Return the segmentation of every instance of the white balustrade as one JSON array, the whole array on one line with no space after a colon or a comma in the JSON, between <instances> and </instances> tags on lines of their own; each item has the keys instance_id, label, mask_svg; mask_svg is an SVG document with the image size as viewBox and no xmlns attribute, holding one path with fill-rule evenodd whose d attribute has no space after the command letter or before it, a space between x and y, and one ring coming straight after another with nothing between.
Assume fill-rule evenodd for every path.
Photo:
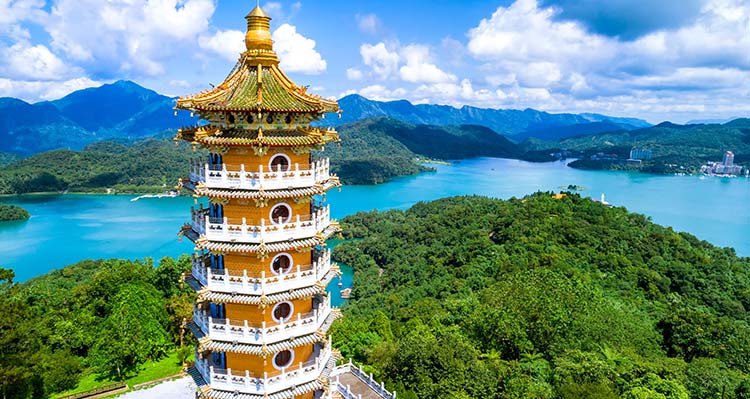
<instances>
[{"instance_id":1,"label":"white balustrade","mask_svg":"<svg viewBox=\"0 0 750 399\"><path fill-rule=\"evenodd\" d=\"M287 223L273 223L261 218L260 225L252 225L248 223L246 218L232 219L225 217L220 220L214 220L209 217L205 209L192 209L193 228L200 234L205 235L208 240L215 241L248 243L275 242L313 237L330 225L330 207L327 206L308 216L293 216Z\"/></svg>"},{"instance_id":2,"label":"white balustrade","mask_svg":"<svg viewBox=\"0 0 750 399\"><path fill-rule=\"evenodd\" d=\"M207 265L206 258L196 257L193 260L192 275L205 287L214 292L234 293L252 295L270 294L307 287L314 285L329 273L332 267L330 250L326 250L310 265L295 265L286 273L277 275L270 271L262 271L259 276L248 275L247 270L243 270L241 275L225 268L222 272Z\"/></svg>"},{"instance_id":3,"label":"white balustrade","mask_svg":"<svg viewBox=\"0 0 750 399\"><path fill-rule=\"evenodd\" d=\"M207 163L194 163L190 175L192 181L205 183L207 188L222 189L267 190L310 187L330 179L330 161L326 158L309 165L303 165L295 164L290 166L289 170L285 171L279 166L277 170L273 170L263 165L259 165L256 170L251 170L252 167L244 165L229 165L225 164L217 165L215 169Z\"/></svg>"},{"instance_id":4,"label":"white balustrade","mask_svg":"<svg viewBox=\"0 0 750 399\"><path fill-rule=\"evenodd\" d=\"M274 393L315 380L321 376L332 355L331 340L327 345L314 359L304 363L298 363L277 372L270 373L266 372L262 375L255 375L247 371L214 368L210 366L206 372L204 368L196 367L201 373L212 389L227 391L236 391L243 393L262 395Z\"/></svg>"},{"instance_id":5,"label":"white balustrade","mask_svg":"<svg viewBox=\"0 0 750 399\"><path fill-rule=\"evenodd\" d=\"M319 304L314 311L304 314L298 313L289 320L282 323L274 323L270 322L254 323L245 320L215 319L194 307L194 322L212 339L215 340L259 345L275 343L280 341L313 333L321 327L331 312L331 300L330 295L326 301Z\"/></svg>"}]
</instances>

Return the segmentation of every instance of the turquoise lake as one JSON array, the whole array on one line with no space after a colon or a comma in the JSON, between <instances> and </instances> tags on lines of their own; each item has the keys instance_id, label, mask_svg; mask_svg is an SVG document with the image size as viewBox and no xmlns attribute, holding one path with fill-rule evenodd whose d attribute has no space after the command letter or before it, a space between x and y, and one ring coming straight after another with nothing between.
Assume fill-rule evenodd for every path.
<instances>
[{"instance_id":1,"label":"turquoise lake","mask_svg":"<svg viewBox=\"0 0 750 399\"><path fill-rule=\"evenodd\" d=\"M331 205L333 216L339 218L358 211L394 209L406 209L415 203L454 195L477 194L500 198L519 197L537 191L560 191L560 186L574 184L588 188L581 195L599 198L603 192L608 202L651 217L654 222L693 234L716 245L733 247L740 256L750 256L750 179L689 176L657 176L624 172L581 171L567 167L564 162L536 163L494 158L479 158L448 165L435 165L437 172L402 178L384 184L372 186L344 186L340 192L334 190L325 198ZM164 256L175 256L192 251L192 244L186 239L179 243L177 236L180 226L189 220L189 209L194 200L189 197L131 200L133 195L37 195L0 198L2 202L19 205L27 209L33 216L28 221L0 223L0 267L15 269L18 282L84 259L115 258L138 259L150 256L156 261ZM351 286L351 275L346 272L344 286Z\"/></svg>"}]
</instances>

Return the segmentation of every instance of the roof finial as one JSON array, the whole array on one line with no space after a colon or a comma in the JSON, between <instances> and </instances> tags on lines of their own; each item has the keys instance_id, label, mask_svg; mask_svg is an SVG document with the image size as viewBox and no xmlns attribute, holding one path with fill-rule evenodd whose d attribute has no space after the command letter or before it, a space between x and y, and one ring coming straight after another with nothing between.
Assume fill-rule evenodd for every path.
<instances>
[{"instance_id":1,"label":"roof finial","mask_svg":"<svg viewBox=\"0 0 750 399\"><path fill-rule=\"evenodd\" d=\"M246 17L248 29L246 36L246 46L248 50L272 50L272 43L270 28L270 22L271 18L259 7L259 0L256 0L257 5Z\"/></svg>"}]
</instances>

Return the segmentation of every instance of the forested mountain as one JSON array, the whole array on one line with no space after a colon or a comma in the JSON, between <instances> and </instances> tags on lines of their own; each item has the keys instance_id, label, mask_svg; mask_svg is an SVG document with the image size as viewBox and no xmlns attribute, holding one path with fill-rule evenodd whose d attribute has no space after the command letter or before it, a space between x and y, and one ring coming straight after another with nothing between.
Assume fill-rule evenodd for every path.
<instances>
[{"instance_id":1,"label":"forested mountain","mask_svg":"<svg viewBox=\"0 0 750 399\"><path fill-rule=\"evenodd\" d=\"M91 143L108 139L127 139L134 140L157 135L166 130L195 122L184 111L174 116L174 99L157 93L129 81L119 81L114 83L74 92L58 100L30 104L14 98L0 98L0 151L26 156L54 149L79 150ZM424 104L414 105L406 101L383 102L373 101L357 95L351 95L340 99L340 106L344 111L341 119L329 118L324 123L346 124L371 117L382 116L410 123L444 126L475 125L484 126L504 135L513 136L522 133L515 141L530 137L554 139L593 131L590 124L610 123L625 130L649 125L644 121L631 118L617 118L594 114L552 114L531 109L522 110L504 110L484 109L466 106L459 109L448 106Z\"/></svg>"},{"instance_id":2,"label":"forested mountain","mask_svg":"<svg viewBox=\"0 0 750 399\"><path fill-rule=\"evenodd\" d=\"M22 155L29 155L53 149L66 149L79 150L91 143L111 138L124 139L137 139L151 136L190 123L189 115L183 112L175 118L173 109L174 99L159 94L129 81L119 81L114 83L74 92L58 100L31 104L12 98L0 98L0 152L10 152Z\"/></svg>"},{"instance_id":3,"label":"forested mountain","mask_svg":"<svg viewBox=\"0 0 750 399\"><path fill-rule=\"evenodd\" d=\"M670 172L696 172L705 161L721 161L725 151L733 151L735 155L735 163L750 165L750 118L732 120L722 125L714 124L678 125L666 122L650 128L628 131L622 130L563 139L556 143L546 143L547 147L560 148L581 152L585 156L599 152L610 153L618 156L620 160L627 159L631 147L643 147L652 150L652 159L637 165L626 165L616 162L583 159L572 164L573 167L614 169L627 168L659 173Z\"/></svg>"},{"instance_id":4,"label":"forested mountain","mask_svg":"<svg viewBox=\"0 0 750 399\"><path fill-rule=\"evenodd\" d=\"M107 141L91 144L81 151L63 150L55 150L39 154L33 156L0 168L0 194L19 194L33 192L75 191L80 192L103 192L108 188L112 188L119 192L157 192L172 189L177 184L178 178L187 174L190 159L200 155L191 152L187 144L176 145L172 140L147 139L130 145Z\"/></svg>"},{"instance_id":5,"label":"forested mountain","mask_svg":"<svg viewBox=\"0 0 750 399\"><path fill-rule=\"evenodd\" d=\"M499 133L512 138L521 133L527 133L523 138L534 136L533 130L546 130L548 135L551 128L585 124L595 122L609 122L628 129L651 126L646 121L633 118L618 118L595 114L552 114L532 109L520 110L486 109L468 106L457 108L445 105L423 104L415 105L405 100L384 102L370 100L359 95L349 95L339 100L340 108L344 111L340 119L330 118L328 123L344 124L367 118L378 116L383 116L415 124L444 125L463 125L467 124L485 126Z\"/></svg>"},{"instance_id":6,"label":"forested mountain","mask_svg":"<svg viewBox=\"0 0 750 399\"><path fill-rule=\"evenodd\" d=\"M731 248L720 249L693 236L651 223L646 217L618 208L610 208L574 194L554 198L550 193L539 193L523 198L504 201L478 197L456 197L418 204L406 211L358 213L341 220L345 237L357 239L336 246L334 257L354 268L353 297L332 330L333 340L344 356L363 364L404 399L585 398L750 398L750 276L750 258L738 258Z\"/></svg>"},{"instance_id":7,"label":"forested mountain","mask_svg":"<svg viewBox=\"0 0 750 399\"><path fill-rule=\"evenodd\" d=\"M171 139L158 139L149 138L130 145L109 140L91 144L80 151L56 150L46 152L0 167L0 194L19 194L33 192L75 191L80 192L103 192L110 188L118 192L157 192L172 189L180 178L188 173L190 160L204 155L190 151L187 144L176 145ZM398 176L408 175L430 170L416 161L420 158L455 159L482 156L513 157L519 154L517 146L489 129L477 126L465 126L441 127L409 124L385 118L375 118L340 127L340 135L345 145L328 146L323 153L315 156L330 156L333 172L338 173L345 184L377 184Z\"/></svg>"}]
</instances>

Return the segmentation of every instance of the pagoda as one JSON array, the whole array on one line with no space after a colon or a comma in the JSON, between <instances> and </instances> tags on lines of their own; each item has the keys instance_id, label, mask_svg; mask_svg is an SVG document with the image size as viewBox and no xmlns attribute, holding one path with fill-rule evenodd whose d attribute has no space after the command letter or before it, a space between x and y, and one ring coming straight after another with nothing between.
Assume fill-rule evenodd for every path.
<instances>
[{"instance_id":1,"label":"pagoda","mask_svg":"<svg viewBox=\"0 0 750 399\"><path fill-rule=\"evenodd\" d=\"M177 99L176 110L188 110L204 122L199 125L180 129L175 139L185 141L208 152L207 158L193 164L191 174L180 182L205 204L192 208L192 221L182 227L181 234L195 243L192 271L184 280L197 292L192 321L187 324L197 338L195 365L189 371L198 385L197 398L242 399L329 398L334 394L330 381L336 358L327 330L340 312L332 306L326 287L339 272L325 246L327 239L339 231L338 223L330 218L330 209L323 204L324 193L340 185L338 177L330 173L328 159L313 160L311 153L339 140L337 132L330 128L311 127L311 123L339 110L337 103L306 92L306 88L295 85L280 68L270 32L270 18L259 6L247 16L246 49L224 82L212 89Z\"/></svg>"}]
</instances>

